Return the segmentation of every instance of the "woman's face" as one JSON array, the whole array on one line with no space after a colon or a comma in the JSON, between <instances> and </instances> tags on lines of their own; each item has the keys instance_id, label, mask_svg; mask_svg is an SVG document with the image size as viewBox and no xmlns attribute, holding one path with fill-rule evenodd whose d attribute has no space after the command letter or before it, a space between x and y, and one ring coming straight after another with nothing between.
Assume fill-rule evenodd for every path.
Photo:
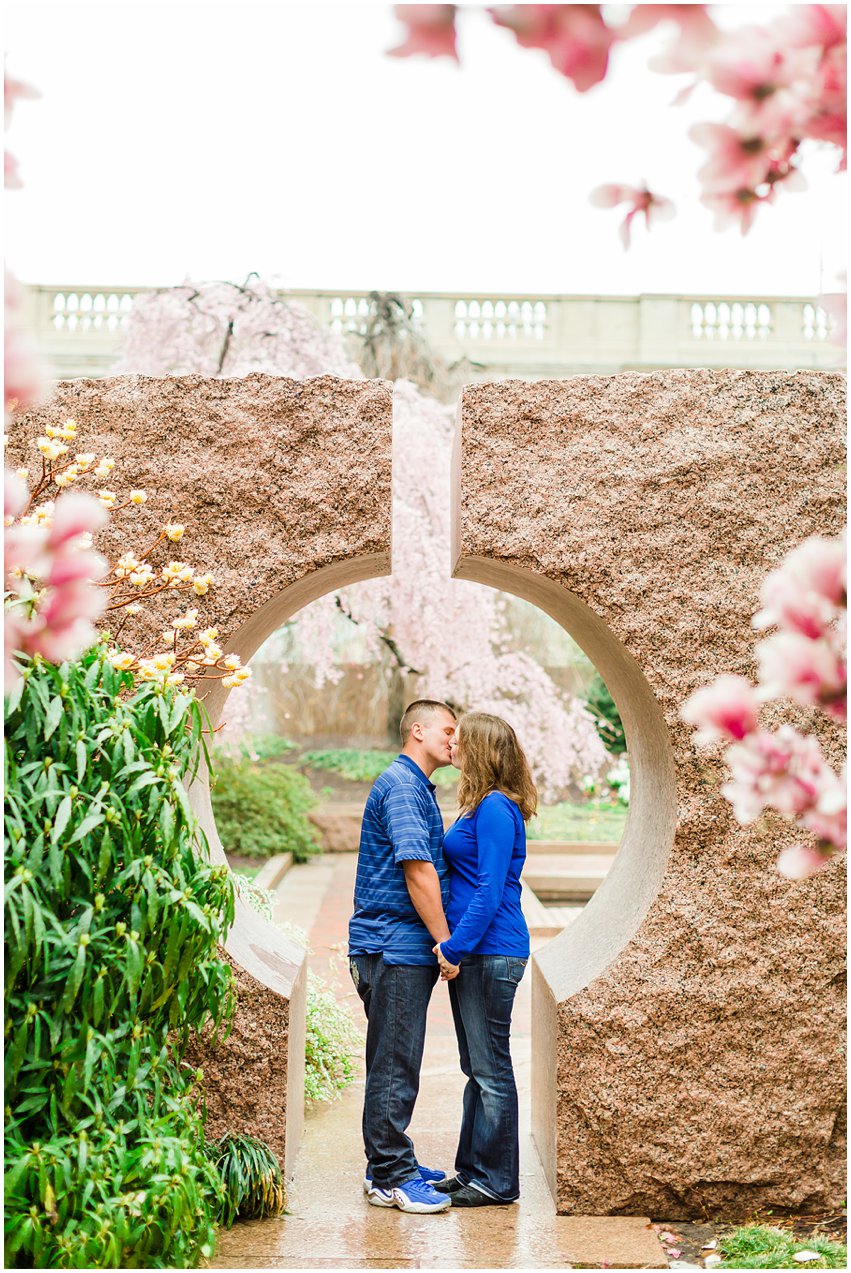
<instances>
[{"instance_id":1,"label":"woman's face","mask_svg":"<svg viewBox=\"0 0 851 1273\"><path fill-rule=\"evenodd\" d=\"M451 740L451 764L460 771L461 765L459 731L457 726Z\"/></svg>"}]
</instances>

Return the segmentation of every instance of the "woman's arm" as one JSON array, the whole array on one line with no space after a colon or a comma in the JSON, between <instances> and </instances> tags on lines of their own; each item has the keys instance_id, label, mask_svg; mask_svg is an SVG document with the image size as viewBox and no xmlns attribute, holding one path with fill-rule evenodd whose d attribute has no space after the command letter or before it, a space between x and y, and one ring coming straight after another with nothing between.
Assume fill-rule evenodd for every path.
<instances>
[{"instance_id":1,"label":"woman's arm","mask_svg":"<svg viewBox=\"0 0 851 1273\"><path fill-rule=\"evenodd\" d=\"M499 793L493 793L485 798L478 810L476 818L476 838L478 853L477 881L475 891L466 910L456 926L449 941L441 942L441 954L451 965L458 965L465 954L475 949L492 921L500 904L514 848L516 824L508 799Z\"/></svg>"}]
</instances>

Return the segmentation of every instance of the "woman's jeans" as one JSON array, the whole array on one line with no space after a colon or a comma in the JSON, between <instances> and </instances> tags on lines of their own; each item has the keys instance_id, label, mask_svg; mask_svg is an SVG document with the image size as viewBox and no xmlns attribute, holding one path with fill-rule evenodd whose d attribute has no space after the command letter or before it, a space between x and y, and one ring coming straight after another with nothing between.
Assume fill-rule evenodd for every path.
<instances>
[{"instance_id":1,"label":"woman's jeans","mask_svg":"<svg viewBox=\"0 0 851 1273\"><path fill-rule=\"evenodd\" d=\"M494 1198L508 1203L519 1196L519 1139L518 1100L510 1053L510 1023L515 994L528 962L525 958L501 955L471 955L463 958L459 975L447 983L459 1046L461 1069L468 1078L463 1100L463 1118L455 1165L457 1178L465 1184L473 1184Z\"/></svg>"},{"instance_id":2,"label":"woman's jeans","mask_svg":"<svg viewBox=\"0 0 851 1273\"><path fill-rule=\"evenodd\" d=\"M364 1145L374 1184L383 1189L390 1189L418 1177L418 1164L410 1138L405 1134L411 1120L418 1092L426 1028L427 1008L439 974L436 963L430 966L386 964L381 953L350 955L349 962L351 975L367 1015L366 1078L363 1118Z\"/></svg>"}]
</instances>

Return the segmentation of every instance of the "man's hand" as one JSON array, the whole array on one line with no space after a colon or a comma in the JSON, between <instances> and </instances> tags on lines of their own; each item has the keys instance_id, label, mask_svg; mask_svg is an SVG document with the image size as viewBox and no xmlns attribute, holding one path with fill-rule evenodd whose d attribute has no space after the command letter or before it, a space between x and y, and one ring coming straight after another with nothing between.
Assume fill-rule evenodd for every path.
<instances>
[{"instance_id":1,"label":"man's hand","mask_svg":"<svg viewBox=\"0 0 851 1273\"><path fill-rule=\"evenodd\" d=\"M445 959L442 952L440 942L433 948L433 952L437 957L440 968L441 980L451 980L458 976L460 969L460 965L453 965Z\"/></svg>"}]
</instances>

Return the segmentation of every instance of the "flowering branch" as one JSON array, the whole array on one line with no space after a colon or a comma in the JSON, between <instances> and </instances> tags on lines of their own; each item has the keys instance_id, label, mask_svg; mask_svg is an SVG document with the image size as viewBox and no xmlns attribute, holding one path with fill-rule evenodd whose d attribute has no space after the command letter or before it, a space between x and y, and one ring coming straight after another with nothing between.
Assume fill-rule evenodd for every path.
<instances>
[{"instance_id":1,"label":"flowering branch","mask_svg":"<svg viewBox=\"0 0 851 1273\"><path fill-rule=\"evenodd\" d=\"M777 631L757 644L758 682L754 687L744 677L727 675L694 693L682 707L682 719L698 727L694 742L699 746L728 743L724 754L732 779L721 788L738 821L747 826L769 809L791 819L814 837L814 845L799 844L781 853L777 869L791 878L806 878L819 870L847 845L847 802L844 767L840 776L829 767L818 741L786 724L773 732L759 727L760 704L789 698L803 706L816 707L837 721L845 721L847 712L847 668L844 639L847 610L844 536L833 541L814 535L790 553L778 569L768 574L761 591L762 607L752 621L757 630L776 625Z\"/></svg>"},{"instance_id":2,"label":"flowering branch","mask_svg":"<svg viewBox=\"0 0 851 1273\"><path fill-rule=\"evenodd\" d=\"M74 657L97 637L90 621L105 613L124 612L111 641L115 642L130 618L141 613L144 604L165 591L182 591L205 597L214 583L213 574L198 572L185 561L170 560L157 571L148 560L160 545L180 542L186 530L182 523L167 522L141 555L126 550L114 564L90 550L92 533L103 525L110 513L146 503L146 491L134 488L122 503L113 490L101 489L96 497L78 492L63 493L54 501L35 502L55 486L63 491L82 477L109 478L116 464L110 456L98 460L94 453L77 453L71 462L66 459L77 432L75 421L67 420L62 426L48 426L35 443L41 455L41 473L31 492L26 488L27 468L6 476L6 651L42 655L55 662ZM242 685L252 676L235 654L225 656L217 641L218 629L210 627L189 638L197 626L197 608L176 617L161 635L165 650L155 645L139 654L111 649L112 665L145 680L176 684L188 680L220 680L228 689ZM13 662L7 666L13 677L18 673Z\"/></svg>"},{"instance_id":3,"label":"flowering branch","mask_svg":"<svg viewBox=\"0 0 851 1273\"><path fill-rule=\"evenodd\" d=\"M676 30L671 44L648 63L653 71L691 75L691 84L675 99L681 103L701 84L733 103L724 123L700 123L691 130L691 139L709 152L698 174L702 187L701 200L714 214L717 229L737 224L743 234L749 230L759 209L773 202L781 185L791 191L805 186L800 170L802 144L808 141L826 144L838 149L840 170L846 163L847 79L846 7L842 5L798 5L764 25L724 33L714 23L705 4L635 4L624 20L611 22L606 6L578 4L498 5L485 10L495 24L512 32L520 48L544 50L554 68L584 94L602 82L609 72L611 49L666 24ZM407 30L405 42L390 51L392 56L447 56L457 61L456 20L461 5L396 5L394 11ZM631 209L620 233L627 247L631 220L641 211L650 225L650 210L672 212L670 202L646 188L603 186L591 195L594 205L607 208L626 200Z\"/></svg>"}]
</instances>

